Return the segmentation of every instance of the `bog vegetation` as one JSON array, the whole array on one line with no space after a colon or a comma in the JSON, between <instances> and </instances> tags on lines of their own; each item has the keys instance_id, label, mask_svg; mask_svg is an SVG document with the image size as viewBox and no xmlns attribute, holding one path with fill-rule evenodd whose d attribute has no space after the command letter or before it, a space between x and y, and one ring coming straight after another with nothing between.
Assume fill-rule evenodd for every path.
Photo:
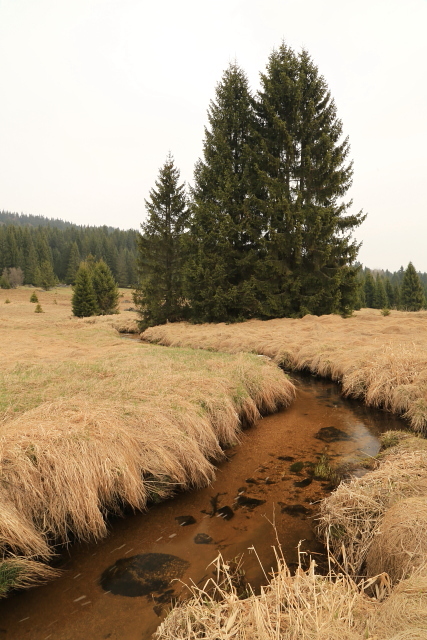
<instances>
[{"instance_id":1,"label":"bog vegetation","mask_svg":"<svg viewBox=\"0 0 427 640\"><path fill-rule=\"evenodd\" d=\"M386 317L378 311L365 309L354 313L353 317L344 319L337 315L317 316L308 315L301 319L280 319L265 321L252 320L244 323L192 325L187 323L168 324L147 329L142 335L145 340L164 345L211 349L230 353L251 352L271 357L275 362L289 369L304 370L341 382L343 394L362 399L368 405L381 407L405 417L414 430L426 434L427 430L427 336L426 332L427 312L422 311L415 313L393 311Z\"/></svg>"},{"instance_id":2,"label":"bog vegetation","mask_svg":"<svg viewBox=\"0 0 427 640\"><path fill-rule=\"evenodd\" d=\"M31 288L22 287L7 292L11 304L1 304L0 321L2 364L0 375L0 476L0 595L15 584L23 586L54 574L45 563L53 554L52 543L71 539L97 540L107 533L105 518L108 513L118 513L125 505L142 510L150 500L163 498L178 490L206 484L214 475L213 461L222 457L224 445L237 440L242 423L252 424L262 414L288 404L294 396L294 387L282 371L266 360L249 354L229 355L189 349L166 349L121 339L116 329L135 321L136 314L125 310L130 301L121 297L121 315L78 318L71 315L71 291L67 288L36 292L44 312L36 315L30 299Z\"/></svg>"}]
</instances>

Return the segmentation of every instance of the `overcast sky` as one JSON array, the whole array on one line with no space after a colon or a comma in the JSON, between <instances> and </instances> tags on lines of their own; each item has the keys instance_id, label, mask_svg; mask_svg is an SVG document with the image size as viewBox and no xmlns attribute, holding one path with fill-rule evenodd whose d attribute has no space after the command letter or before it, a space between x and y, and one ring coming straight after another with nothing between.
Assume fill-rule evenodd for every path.
<instances>
[{"instance_id":1,"label":"overcast sky","mask_svg":"<svg viewBox=\"0 0 427 640\"><path fill-rule=\"evenodd\" d=\"M194 163L201 154L207 107L225 67L235 59L248 74L253 91L259 87L259 72L265 69L269 53L283 41L296 49L307 48L331 89L345 133L350 138L355 180L351 192L355 211L363 209L369 217L355 235L363 244L359 256L366 267L395 269L412 261L418 270L427 271L427 191L426 187L427 131L427 0L211 0L0 0L0 209L59 218L81 224L138 228L145 215L144 202L170 149L185 181L192 183Z\"/></svg>"}]
</instances>

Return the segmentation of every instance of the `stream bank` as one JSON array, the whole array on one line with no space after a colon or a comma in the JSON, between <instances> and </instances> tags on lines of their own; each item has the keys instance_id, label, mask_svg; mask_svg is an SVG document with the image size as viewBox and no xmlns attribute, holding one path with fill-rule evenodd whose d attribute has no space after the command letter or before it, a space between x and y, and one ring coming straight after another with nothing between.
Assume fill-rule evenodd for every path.
<instances>
[{"instance_id":1,"label":"stream bank","mask_svg":"<svg viewBox=\"0 0 427 640\"><path fill-rule=\"evenodd\" d=\"M322 454L327 454L333 466L351 461L361 456L375 456L379 449L378 435L385 430L403 428L402 422L389 414L369 409L355 401L343 399L337 384L305 375L296 379L298 389L296 401L286 410L265 418L241 435L241 443L227 449L227 460L218 466L216 478L211 487L178 495L173 499L151 506L148 512L109 520L110 536L96 545L77 544L61 555L60 564L63 574L58 580L33 590L14 594L0 604L0 637L16 640L80 640L104 638L134 640L148 639L157 627L171 598L178 597L183 588L181 582L169 582L174 578L187 582L203 583L212 574L213 568L208 566L220 552L228 561L242 554L246 579L256 590L266 579L254 553L247 549L254 547L267 574L275 564L273 545L277 543L273 522L288 565L296 566L298 541L304 540L302 550L311 552L321 563L323 548L315 538L313 518L316 514L317 503L330 492L329 482L312 478L310 470Z\"/></svg>"}]
</instances>

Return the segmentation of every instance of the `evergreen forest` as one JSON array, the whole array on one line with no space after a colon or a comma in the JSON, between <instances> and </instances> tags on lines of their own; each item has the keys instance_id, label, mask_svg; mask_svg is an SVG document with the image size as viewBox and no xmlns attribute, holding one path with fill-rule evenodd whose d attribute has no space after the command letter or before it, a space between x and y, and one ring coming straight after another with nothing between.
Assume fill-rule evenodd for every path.
<instances>
[{"instance_id":1,"label":"evergreen forest","mask_svg":"<svg viewBox=\"0 0 427 640\"><path fill-rule=\"evenodd\" d=\"M23 283L41 286L48 276L58 283L73 284L80 262L91 256L96 260L102 260L107 264L120 287L127 287L135 285L137 280L136 268L137 242L138 231L132 230L124 231L105 226L100 227L80 226L59 220L51 220L40 216L22 215L1 211L0 216L0 275L11 269L21 269L23 274Z\"/></svg>"}]
</instances>

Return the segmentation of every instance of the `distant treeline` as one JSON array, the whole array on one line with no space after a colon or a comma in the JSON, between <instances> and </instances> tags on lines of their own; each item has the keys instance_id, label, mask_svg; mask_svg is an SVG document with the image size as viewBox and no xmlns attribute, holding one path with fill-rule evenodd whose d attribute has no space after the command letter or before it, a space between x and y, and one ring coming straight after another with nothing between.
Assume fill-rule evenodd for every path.
<instances>
[{"instance_id":1,"label":"distant treeline","mask_svg":"<svg viewBox=\"0 0 427 640\"><path fill-rule=\"evenodd\" d=\"M362 268L360 272L359 306L377 309L386 309L417 310L416 308L427 308L427 273L416 272L411 262L406 270L402 265L399 270L394 272L386 270Z\"/></svg>"},{"instance_id":2,"label":"distant treeline","mask_svg":"<svg viewBox=\"0 0 427 640\"><path fill-rule=\"evenodd\" d=\"M79 264L91 254L95 260L103 259L110 268L120 287L132 286L136 284L136 239L138 232L134 230L124 231L105 226L100 227L80 226L60 220L50 219L39 216L19 214L2 211L0 215L0 276L4 269L19 268L24 272L24 284L39 285L47 262L51 266L58 282L72 284Z\"/></svg>"}]
</instances>

